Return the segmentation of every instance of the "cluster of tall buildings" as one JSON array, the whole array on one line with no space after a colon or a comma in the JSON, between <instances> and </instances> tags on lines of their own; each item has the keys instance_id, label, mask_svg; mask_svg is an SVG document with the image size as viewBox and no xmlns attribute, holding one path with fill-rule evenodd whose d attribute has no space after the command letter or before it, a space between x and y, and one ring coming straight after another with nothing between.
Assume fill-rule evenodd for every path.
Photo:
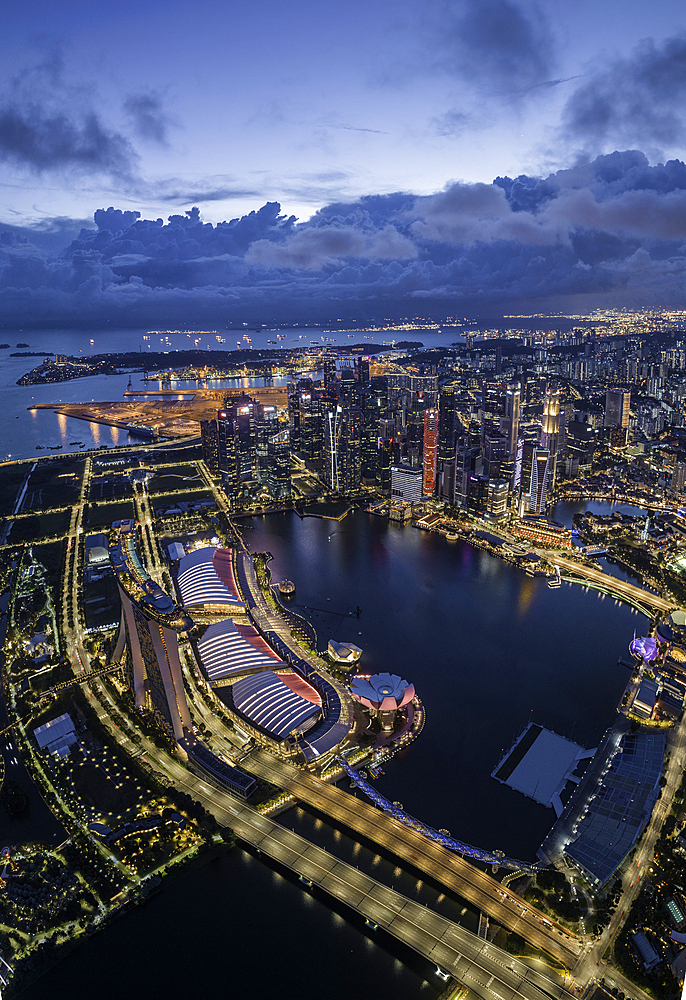
<instances>
[{"instance_id":1,"label":"cluster of tall buildings","mask_svg":"<svg viewBox=\"0 0 686 1000\"><path fill-rule=\"evenodd\" d=\"M263 488L276 500L290 496L290 453L333 492L349 493L365 485L395 499L413 503L435 496L476 516L500 521L511 513L543 515L561 469L566 476L583 474L592 464L600 422L610 444L625 445L629 418L630 391L608 388L604 416L577 411L571 403L563 403L557 383L543 378L528 386L496 375L469 386L464 381L440 386L437 367L426 363L373 376L365 357L338 369L335 356L325 359L321 379L301 378L291 383L288 395L288 426L285 411L280 417L276 406L247 397L228 399L214 420L202 422L203 455L210 469L221 477L226 494L233 498L250 497Z\"/></svg>"},{"instance_id":2,"label":"cluster of tall buildings","mask_svg":"<svg viewBox=\"0 0 686 1000\"><path fill-rule=\"evenodd\" d=\"M251 497L264 488L274 500L287 499L291 494L290 432L288 428L280 425L277 406L273 404L264 404L247 396L226 399L224 408L217 411L216 418L201 422L201 430L203 457L210 471L221 477L222 485L227 495L232 498Z\"/></svg>"}]
</instances>

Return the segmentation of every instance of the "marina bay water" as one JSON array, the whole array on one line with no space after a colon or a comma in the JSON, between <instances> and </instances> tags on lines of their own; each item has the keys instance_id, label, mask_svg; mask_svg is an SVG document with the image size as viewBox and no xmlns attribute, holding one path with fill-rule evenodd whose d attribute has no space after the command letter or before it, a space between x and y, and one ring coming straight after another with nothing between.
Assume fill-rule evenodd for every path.
<instances>
[{"instance_id":1,"label":"marina bay water","mask_svg":"<svg viewBox=\"0 0 686 1000\"><path fill-rule=\"evenodd\" d=\"M543 578L534 578L472 546L357 511L338 522L288 513L257 518L245 523L244 536L253 551L271 551L274 580L287 577L296 583L295 606L317 627L322 647L330 637L362 646L361 670L395 672L413 683L426 708L426 724L419 738L387 766L376 787L391 800L401 800L407 811L435 827L449 829L453 836L489 850L498 848L510 856L531 860L554 819L554 813L493 780L489 775L520 729L531 719L588 748L594 748L609 725L627 681L626 669L617 665L637 627L640 631L646 618L611 599L569 584L551 591ZM359 606L360 618L350 615Z\"/></svg>"}]
</instances>

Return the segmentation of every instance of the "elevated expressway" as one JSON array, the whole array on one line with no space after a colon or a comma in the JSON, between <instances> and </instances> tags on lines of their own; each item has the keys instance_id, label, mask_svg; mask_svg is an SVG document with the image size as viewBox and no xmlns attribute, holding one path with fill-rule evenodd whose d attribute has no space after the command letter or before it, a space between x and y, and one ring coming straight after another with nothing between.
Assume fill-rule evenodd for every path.
<instances>
[{"instance_id":1,"label":"elevated expressway","mask_svg":"<svg viewBox=\"0 0 686 1000\"><path fill-rule=\"evenodd\" d=\"M452 890L510 930L515 931L536 947L546 952L567 967L574 965L581 951L581 944L577 939L495 880L456 854L428 840L419 833L392 819L367 803L312 775L272 756L264 750L257 750L242 759L241 766L245 771L270 782L291 793L298 799L392 853L435 881Z\"/></svg>"}]
</instances>

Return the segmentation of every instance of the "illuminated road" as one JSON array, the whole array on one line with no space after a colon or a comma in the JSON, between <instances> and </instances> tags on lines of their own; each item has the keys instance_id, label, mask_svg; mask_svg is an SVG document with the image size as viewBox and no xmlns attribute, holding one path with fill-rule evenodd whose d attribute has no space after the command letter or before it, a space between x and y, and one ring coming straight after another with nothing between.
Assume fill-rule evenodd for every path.
<instances>
[{"instance_id":1,"label":"illuminated road","mask_svg":"<svg viewBox=\"0 0 686 1000\"><path fill-rule=\"evenodd\" d=\"M550 551L547 555L548 561L557 566L562 570L600 586L610 594L626 599L631 603L637 603L645 607L651 608L666 614L675 607L674 601L670 602L659 596L640 587L604 573L591 567L566 559L556 552Z\"/></svg>"},{"instance_id":2,"label":"illuminated road","mask_svg":"<svg viewBox=\"0 0 686 1000\"><path fill-rule=\"evenodd\" d=\"M575 963L581 950L580 942L526 902L453 852L448 851L354 796L272 756L264 750L257 750L241 761L241 768L290 792L297 798L391 852L479 908L508 929L515 931L532 944L551 955L568 968Z\"/></svg>"}]
</instances>

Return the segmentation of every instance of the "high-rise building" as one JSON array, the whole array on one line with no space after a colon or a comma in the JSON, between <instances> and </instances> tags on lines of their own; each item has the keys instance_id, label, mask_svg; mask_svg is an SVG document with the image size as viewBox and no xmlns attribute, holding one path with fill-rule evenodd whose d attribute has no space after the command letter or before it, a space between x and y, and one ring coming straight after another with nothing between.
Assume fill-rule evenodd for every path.
<instances>
[{"instance_id":1,"label":"high-rise building","mask_svg":"<svg viewBox=\"0 0 686 1000\"><path fill-rule=\"evenodd\" d=\"M324 359L322 363L323 377L324 383L327 388L336 384L336 377L337 373L336 364L336 357L327 355Z\"/></svg>"},{"instance_id":2,"label":"high-rise building","mask_svg":"<svg viewBox=\"0 0 686 1000\"><path fill-rule=\"evenodd\" d=\"M394 456L393 439L385 437L379 437L377 440L377 453L376 476L375 484L378 491L386 495L390 494L391 490L391 468Z\"/></svg>"},{"instance_id":3,"label":"high-rise building","mask_svg":"<svg viewBox=\"0 0 686 1000\"><path fill-rule=\"evenodd\" d=\"M269 475L268 446L269 439L279 433L279 425L277 407L271 404L255 403L253 410L254 434L255 464L255 477L259 483L266 483Z\"/></svg>"},{"instance_id":4,"label":"high-rise building","mask_svg":"<svg viewBox=\"0 0 686 1000\"><path fill-rule=\"evenodd\" d=\"M330 409L325 413L325 474L328 485L336 491L345 492L358 489L360 485L362 464L361 459L362 414L358 408L345 408L340 406Z\"/></svg>"},{"instance_id":5,"label":"high-rise building","mask_svg":"<svg viewBox=\"0 0 686 1000\"><path fill-rule=\"evenodd\" d=\"M519 433L520 393L520 387L517 382L508 386L506 391L505 406L505 417L503 422L501 422L501 430L507 437L509 457L514 458L516 452Z\"/></svg>"},{"instance_id":6,"label":"high-rise building","mask_svg":"<svg viewBox=\"0 0 686 1000\"><path fill-rule=\"evenodd\" d=\"M414 468L403 464L391 466L391 497L412 503L420 503L422 496L422 488L423 472L421 468Z\"/></svg>"},{"instance_id":7,"label":"high-rise building","mask_svg":"<svg viewBox=\"0 0 686 1000\"><path fill-rule=\"evenodd\" d=\"M521 516L527 513L538 514L544 514L548 494L551 488L552 472L552 463L549 451L531 443L524 443L523 448L519 512Z\"/></svg>"},{"instance_id":8,"label":"high-rise building","mask_svg":"<svg viewBox=\"0 0 686 1000\"><path fill-rule=\"evenodd\" d=\"M229 497L240 496L245 489L245 485L253 480L255 473L254 403L249 397L245 396L237 399L227 399L228 405L218 415L218 443L220 470L223 488Z\"/></svg>"},{"instance_id":9,"label":"high-rise building","mask_svg":"<svg viewBox=\"0 0 686 1000\"><path fill-rule=\"evenodd\" d=\"M298 416L299 446L296 451L305 461L307 468L316 473L321 473L324 468L324 426L325 412L323 403L313 391L299 393L298 401Z\"/></svg>"},{"instance_id":10,"label":"high-rise building","mask_svg":"<svg viewBox=\"0 0 686 1000\"><path fill-rule=\"evenodd\" d=\"M483 474L491 479L497 479L501 477L501 470L509 455L508 448L508 440L504 435L499 432L490 431L485 436L483 452Z\"/></svg>"},{"instance_id":11,"label":"high-rise building","mask_svg":"<svg viewBox=\"0 0 686 1000\"><path fill-rule=\"evenodd\" d=\"M604 422L604 427L610 427L617 426L628 429L629 423L631 391L618 388L610 388L606 390L606 396Z\"/></svg>"},{"instance_id":12,"label":"high-rise building","mask_svg":"<svg viewBox=\"0 0 686 1000\"><path fill-rule=\"evenodd\" d=\"M565 450L566 454L566 474L571 477L591 471L595 447L595 430L589 423L578 421L571 421L566 428Z\"/></svg>"},{"instance_id":13,"label":"high-rise building","mask_svg":"<svg viewBox=\"0 0 686 1000\"><path fill-rule=\"evenodd\" d=\"M458 446L456 450L455 469L454 503L465 511L468 507L469 485L470 479L475 473L476 463L479 456L479 449L474 447Z\"/></svg>"},{"instance_id":14,"label":"high-rise building","mask_svg":"<svg viewBox=\"0 0 686 1000\"><path fill-rule=\"evenodd\" d=\"M122 609L120 628L113 658L118 663L126 652L126 674L137 708L148 708L168 735L178 741L192 730L192 721L186 699L178 650L178 634L193 628L193 622L186 612L149 575L141 563L136 550L136 527L133 519L113 523L109 543L110 560L117 580Z\"/></svg>"},{"instance_id":15,"label":"high-rise building","mask_svg":"<svg viewBox=\"0 0 686 1000\"><path fill-rule=\"evenodd\" d=\"M549 386L546 390L543 403L543 412L540 443L542 448L548 451L550 458L550 480L548 488L552 491L555 485L560 424L560 397L558 388Z\"/></svg>"},{"instance_id":16,"label":"high-rise building","mask_svg":"<svg viewBox=\"0 0 686 1000\"><path fill-rule=\"evenodd\" d=\"M285 429L269 438L267 442L267 473L266 482L270 495L275 499L285 499L291 496L291 475L290 442L289 430Z\"/></svg>"},{"instance_id":17,"label":"high-rise building","mask_svg":"<svg viewBox=\"0 0 686 1000\"><path fill-rule=\"evenodd\" d=\"M434 492L436 483L439 419L438 410L432 407L425 410L424 418L423 461L423 492L425 496L432 496Z\"/></svg>"},{"instance_id":18,"label":"high-rise building","mask_svg":"<svg viewBox=\"0 0 686 1000\"><path fill-rule=\"evenodd\" d=\"M201 437L202 457L209 471L214 475L218 475L220 470L219 450L218 427L217 418L214 419L201 421Z\"/></svg>"},{"instance_id":19,"label":"high-rise building","mask_svg":"<svg viewBox=\"0 0 686 1000\"><path fill-rule=\"evenodd\" d=\"M376 479L378 452L378 442L381 420L385 415L387 407L386 387L369 384L366 389L363 408L364 424L362 431L362 459L362 478L366 485L374 485Z\"/></svg>"},{"instance_id":20,"label":"high-rise building","mask_svg":"<svg viewBox=\"0 0 686 1000\"><path fill-rule=\"evenodd\" d=\"M457 408L457 402L459 390L459 386L447 386L441 389L439 400L439 423L438 462L452 461L455 455Z\"/></svg>"}]
</instances>

